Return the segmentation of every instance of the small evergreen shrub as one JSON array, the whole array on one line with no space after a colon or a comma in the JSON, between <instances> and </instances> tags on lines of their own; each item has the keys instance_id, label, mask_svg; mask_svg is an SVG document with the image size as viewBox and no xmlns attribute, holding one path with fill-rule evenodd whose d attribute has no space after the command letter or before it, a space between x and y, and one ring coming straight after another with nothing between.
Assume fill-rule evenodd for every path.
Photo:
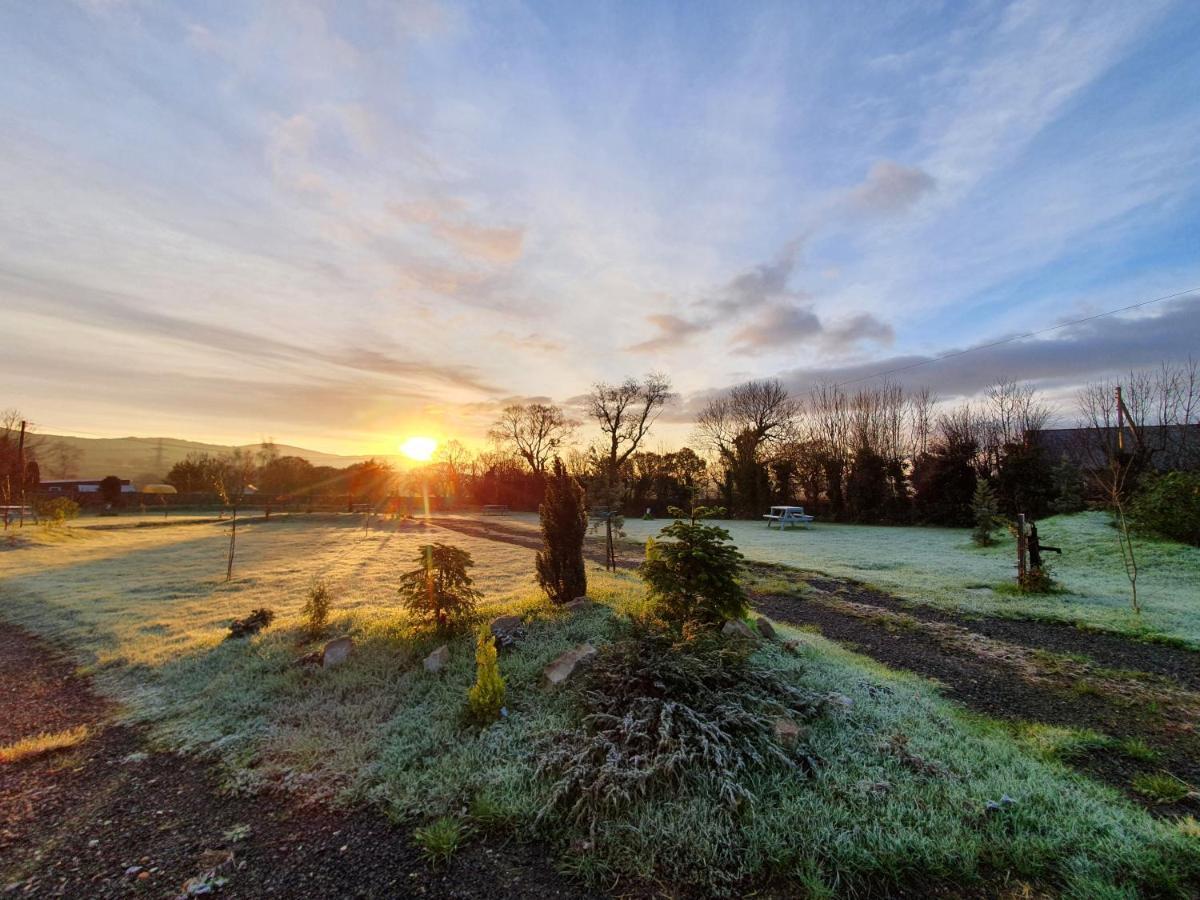
<instances>
[{"instance_id":1,"label":"small evergreen shrub","mask_svg":"<svg viewBox=\"0 0 1200 900\"><path fill-rule=\"evenodd\" d=\"M972 532L972 540L975 545L981 547L993 546L996 542L992 534L999 523L998 502L993 489L987 479L979 479L976 484L972 500L972 511L974 522L974 528Z\"/></svg>"},{"instance_id":2,"label":"small evergreen shrub","mask_svg":"<svg viewBox=\"0 0 1200 900\"><path fill-rule=\"evenodd\" d=\"M1200 473L1194 472L1173 471L1162 475L1145 478L1133 500L1130 517L1136 530L1200 547Z\"/></svg>"},{"instance_id":3,"label":"small evergreen shrub","mask_svg":"<svg viewBox=\"0 0 1200 900\"><path fill-rule=\"evenodd\" d=\"M646 558L639 571L655 603L656 614L677 628L687 624L716 625L726 620L742 618L748 612L748 602L744 591L737 579L743 564L743 556L731 542L728 530L693 519L686 521L679 519L662 529L663 541L647 541Z\"/></svg>"},{"instance_id":4,"label":"small evergreen shrub","mask_svg":"<svg viewBox=\"0 0 1200 900\"><path fill-rule=\"evenodd\" d=\"M496 721L504 704L505 694L504 681L499 671L495 640L489 627L485 626L480 629L477 640L476 658L477 664L477 678L475 684L468 690L468 705L471 718L482 725Z\"/></svg>"},{"instance_id":5,"label":"small evergreen shrub","mask_svg":"<svg viewBox=\"0 0 1200 900\"><path fill-rule=\"evenodd\" d=\"M456 547L439 543L421 546L415 558L418 567L402 575L399 591L403 604L419 619L432 621L438 632L450 632L462 629L473 619L480 593L472 587L473 580L466 572L474 564L469 553Z\"/></svg>"},{"instance_id":6,"label":"small evergreen shrub","mask_svg":"<svg viewBox=\"0 0 1200 900\"><path fill-rule=\"evenodd\" d=\"M554 604L563 604L587 594L587 583L583 552L583 544L587 527L587 517L583 490L574 478L568 474L560 459L555 458L552 474L547 481L540 513L543 548L536 556L536 568L538 583Z\"/></svg>"},{"instance_id":7,"label":"small evergreen shrub","mask_svg":"<svg viewBox=\"0 0 1200 900\"><path fill-rule=\"evenodd\" d=\"M315 577L310 585L307 597L302 612L305 632L312 638L319 637L324 631L327 625L331 600L331 594L326 581Z\"/></svg>"},{"instance_id":8,"label":"small evergreen shrub","mask_svg":"<svg viewBox=\"0 0 1200 900\"><path fill-rule=\"evenodd\" d=\"M777 675L748 661L748 650L707 633L685 640L652 624L634 623L631 636L602 647L574 690L579 727L546 740L538 763L538 776L554 779L550 796L539 817L556 812L577 823L592 824L638 801L663 796L677 797L681 789L707 792L735 809L755 799L747 785L749 773L761 767L780 766L805 774L815 765L802 745L788 746L775 739L774 719L781 716L801 724L819 716L824 702L780 680Z\"/></svg>"}]
</instances>

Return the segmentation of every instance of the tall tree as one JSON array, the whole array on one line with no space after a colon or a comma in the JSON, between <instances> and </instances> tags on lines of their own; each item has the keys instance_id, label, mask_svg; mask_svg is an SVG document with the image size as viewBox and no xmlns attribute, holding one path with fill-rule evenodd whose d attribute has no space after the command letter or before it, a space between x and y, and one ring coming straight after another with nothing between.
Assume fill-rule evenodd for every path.
<instances>
[{"instance_id":1,"label":"tall tree","mask_svg":"<svg viewBox=\"0 0 1200 900\"><path fill-rule=\"evenodd\" d=\"M725 394L712 398L701 412L697 424L698 433L703 442L718 455L732 477L736 512L744 515L756 514L765 503L769 503L769 484L767 466L792 430L801 407L777 379L748 382L734 387Z\"/></svg>"},{"instance_id":2,"label":"tall tree","mask_svg":"<svg viewBox=\"0 0 1200 900\"><path fill-rule=\"evenodd\" d=\"M570 439L579 423L568 419L560 407L541 403L508 405L504 408L489 434L496 443L512 450L524 460L535 474L544 475L549 461Z\"/></svg>"},{"instance_id":3,"label":"tall tree","mask_svg":"<svg viewBox=\"0 0 1200 900\"><path fill-rule=\"evenodd\" d=\"M604 437L604 446L601 454L604 500L610 514L606 520L606 567L615 571L616 565L613 537L613 515L619 515L620 491L619 477L622 466L637 449L667 402L672 398L669 379L664 374L652 373L641 379L629 378L619 384L595 383L588 399L589 412L599 425Z\"/></svg>"}]
</instances>

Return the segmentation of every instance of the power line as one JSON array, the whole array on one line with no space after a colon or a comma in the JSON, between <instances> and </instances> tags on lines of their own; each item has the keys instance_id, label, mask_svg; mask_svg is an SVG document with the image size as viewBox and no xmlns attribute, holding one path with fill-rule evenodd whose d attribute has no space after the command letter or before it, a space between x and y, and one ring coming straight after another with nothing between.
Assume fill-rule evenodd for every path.
<instances>
[{"instance_id":1,"label":"power line","mask_svg":"<svg viewBox=\"0 0 1200 900\"><path fill-rule=\"evenodd\" d=\"M1014 335L1007 338L894 368L838 383L836 387L841 387L910 370L976 352L1053 332L1068 327L1081 324L1183 296L1200 292L1200 287L1194 287L1120 308L1065 322L1046 328L1022 334Z\"/></svg>"}]
</instances>

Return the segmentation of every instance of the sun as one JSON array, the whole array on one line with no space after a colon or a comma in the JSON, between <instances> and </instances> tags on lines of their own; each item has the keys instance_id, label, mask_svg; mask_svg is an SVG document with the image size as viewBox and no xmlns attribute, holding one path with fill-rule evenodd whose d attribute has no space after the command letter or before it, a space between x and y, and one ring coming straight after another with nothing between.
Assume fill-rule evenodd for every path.
<instances>
[{"instance_id":1,"label":"sun","mask_svg":"<svg viewBox=\"0 0 1200 900\"><path fill-rule=\"evenodd\" d=\"M413 436L404 441L399 448L404 455L414 460L424 462L429 461L437 447L437 441L432 438L421 436Z\"/></svg>"}]
</instances>

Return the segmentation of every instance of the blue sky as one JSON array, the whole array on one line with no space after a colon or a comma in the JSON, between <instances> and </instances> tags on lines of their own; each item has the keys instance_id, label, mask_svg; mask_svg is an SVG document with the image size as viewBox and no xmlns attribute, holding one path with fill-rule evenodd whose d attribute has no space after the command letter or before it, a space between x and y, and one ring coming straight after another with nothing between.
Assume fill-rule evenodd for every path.
<instances>
[{"instance_id":1,"label":"blue sky","mask_svg":"<svg viewBox=\"0 0 1200 900\"><path fill-rule=\"evenodd\" d=\"M751 377L778 376L800 391L817 379L847 379L1200 285L1200 6L1192 2L826 3L186 3L94 1L0 5L0 331L10 337L0 362L1 406L17 406L49 430L245 441L265 436L331 450L392 450L393 437L414 431L478 438L503 402L531 396L567 401L595 382L659 368L683 395L663 435L686 436L686 418L705 393ZM1061 398L1084 380L1200 348L1200 297L1191 296L905 374L948 398L971 395L993 377L1027 377Z\"/></svg>"}]
</instances>

